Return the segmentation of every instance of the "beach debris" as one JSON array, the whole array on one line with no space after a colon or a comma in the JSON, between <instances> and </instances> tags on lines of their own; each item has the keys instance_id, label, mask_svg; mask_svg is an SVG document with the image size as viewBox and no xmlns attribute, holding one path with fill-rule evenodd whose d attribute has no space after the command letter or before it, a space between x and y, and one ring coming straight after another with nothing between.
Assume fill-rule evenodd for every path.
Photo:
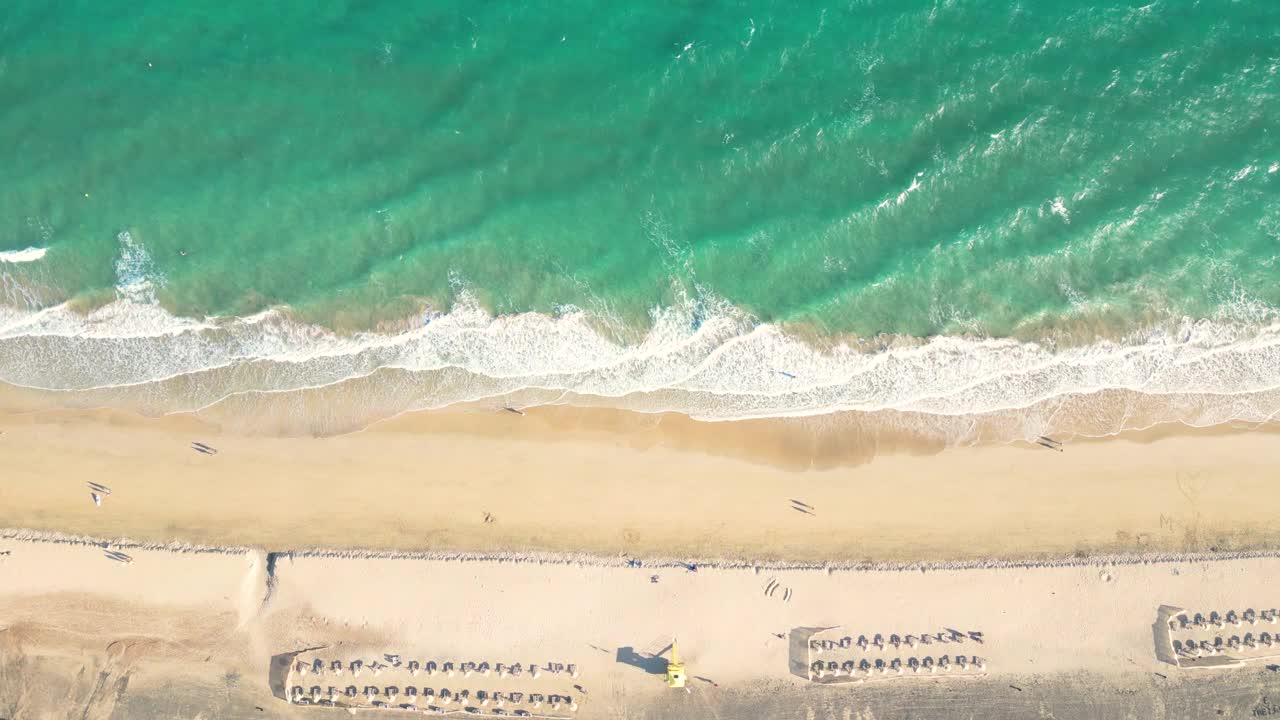
<instances>
[{"instance_id":1,"label":"beach debris","mask_svg":"<svg viewBox=\"0 0 1280 720\"><path fill-rule=\"evenodd\" d=\"M192 449L203 454L210 455L218 455L218 449L198 441L192 441L191 444Z\"/></svg>"},{"instance_id":2,"label":"beach debris","mask_svg":"<svg viewBox=\"0 0 1280 720\"><path fill-rule=\"evenodd\" d=\"M659 575L652 575L651 574L650 579L651 584L655 584L659 583Z\"/></svg>"},{"instance_id":3,"label":"beach debris","mask_svg":"<svg viewBox=\"0 0 1280 720\"><path fill-rule=\"evenodd\" d=\"M88 481L87 486L93 491L103 496L107 496L111 495L111 490L109 487L93 481Z\"/></svg>"},{"instance_id":4,"label":"beach debris","mask_svg":"<svg viewBox=\"0 0 1280 720\"><path fill-rule=\"evenodd\" d=\"M522 416L526 414L521 410L511 406L504 406L503 410Z\"/></svg>"},{"instance_id":5,"label":"beach debris","mask_svg":"<svg viewBox=\"0 0 1280 720\"><path fill-rule=\"evenodd\" d=\"M776 370L776 372L781 375L790 379L797 379L797 376L789 372L781 370Z\"/></svg>"},{"instance_id":6,"label":"beach debris","mask_svg":"<svg viewBox=\"0 0 1280 720\"><path fill-rule=\"evenodd\" d=\"M91 492L91 498L95 505L99 507L101 506L101 497L95 492Z\"/></svg>"},{"instance_id":7,"label":"beach debris","mask_svg":"<svg viewBox=\"0 0 1280 720\"><path fill-rule=\"evenodd\" d=\"M489 524L495 522L496 518L492 514L488 512L483 512L483 523Z\"/></svg>"}]
</instances>

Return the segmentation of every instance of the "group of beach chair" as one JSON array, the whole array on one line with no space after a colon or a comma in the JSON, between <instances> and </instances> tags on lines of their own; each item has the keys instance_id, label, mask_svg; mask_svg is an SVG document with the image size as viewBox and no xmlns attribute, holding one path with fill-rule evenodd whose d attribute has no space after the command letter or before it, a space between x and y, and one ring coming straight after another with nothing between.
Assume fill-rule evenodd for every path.
<instances>
[{"instance_id":1,"label":"group of beach chair","mask_svg":"<svg viewBox=\"0 0 1280 720\"><path fill-rule=\"evenodd\" d=\"M554 675L567 674L575 679L580 675L576 664L550 662L541 664L435 661L402 660L399 655L387 654L380 659L342 661L317 658L295 660L291 679L300 682L290 688L288 700L294 704L328 706L369 707L442 713L465 711L473 713L486 712L496 715L532 716L563 709L576 712L578 705L571 695L441 688L414 685L376 684L341 684L304 686L301 682L306 677L333 679L346 676L352 680L363 675L377 677L390 670L388 679L398 678L403 682L419 675L452 677L460 673L462 677L478 676L483 677L538 679L544 672ZM522 706L509 711L502 708L508 704Z\"/></svg>"},{"instance_id":2,"label":"group of beach chair","mask_svg":"<svg viewBox=\"0 0 1280 720\"><path fill-rule=\"evenodd\" d=\"M422 663L417 660L402 661L397 655L387 655L388 662L376 660L366 663L362 660L353 660L348 663L338 660L327 662L319 658L309 661L299 660L294 669L300 675L314 674L320 677L326 673L338 676L349 671L352 677L358 677L364 672L369 671L376 677L389 668L402 668L415 677L422 673L430 677L438 673L450 677L461 672L464 678L476 674L487 677L494 673L498 677L516 677L527 676L536 680L544 672L555 675L566 674L575 679L580 675L577 666L571 663L548 662L543 665L514 663L460 662L445 661L438 664L433 660Z\"/></svg>"},{"instance_id":3,"label":"group of beach chair","mask_svg":"<svg viewBox=\"0 0 1280 720\"><path fill-rule=\"evenodd\" d=\"M872 660L865 658L859 661L847 660L842 662L815 660L810 665L810 678L821 679L830 676L834 678L845 676L852 678L912 674L930 674L960 672L980 672L986 670L986 661L978 656L955 655L954 659L947 655L941 655L936 658L931 656L900 658L893 658L887 661L883 657Z\"/></svg>"},{"instance_id":4,"label":"group of beach chair","mask_svg":"<svg viewBox=\"0 0 1280 720\"><path fill-rule=\"evenodd\" d=\"M291 688L290 699L294 704L326 706L364 704L378 708L418 710L420 702L426 710L443 709L453 704L483 708L493 705L495 714L506 714L496 710L507 704L524 705L536 711L546 705L549 712L564 709L575 712L579 706L571 695L495 691L422 687L411 686L405 687L367 685L361 688L351 684L342 689L332 685L326 688L316 685L306 688L296 685ZM529 715L527 711L514 709L512 715Z\"/></svg>"},{"instance_id":5,"label":"group of beach chair","mask_svg":"<svg viewBox=\"0 0 1280 720\"><path fill-rule=\"evenodd\" d=\"M1259 611L1250 608L1238 613L1234 610L1230 610L1223 614L1211 610L1207 619L1203 614L1198 612L1193 615L1183 613L1169 620L1169 630L1184 630L1205 629L1211 627L1220 629L1230 625L1236 627L1242 627L1247 624L1252 626L1261 623L1275 624L1280 623L1280 610L1273 608Z\"/></svg>"},{"instance_id":6,"label":"group of beach chair","mask_svg":"<svg viewBox=\"0 0 1280 720\"><path fill-rule=\"evenodd\" d=\"M873 650L884 651L890 648L898 651L903 646L913 649L922 645L954 643L962 643L969 641L983 643L983 633L976 631L963 632L949 629L940 632L902 635L890 634L886 640L884 634L876 633L870 638L861 634L856 640L849 635L838 640L816 639L810 641L810 650L817 654L842 650L849 651L855 646L862 652Z\"/></svg>"}]
</instances>

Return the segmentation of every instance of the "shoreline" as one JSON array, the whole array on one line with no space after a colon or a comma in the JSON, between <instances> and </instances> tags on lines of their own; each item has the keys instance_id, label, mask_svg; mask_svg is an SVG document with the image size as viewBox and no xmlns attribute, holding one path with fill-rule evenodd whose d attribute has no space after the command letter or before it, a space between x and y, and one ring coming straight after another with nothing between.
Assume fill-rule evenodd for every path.
<instances>
[{"instance_id":1,"label":"shoreline","mask_svg":"<svg viewBox=\"0 0 1280 720\"><path fill-rule=\"evenodd\" d=\"M1034 446L1000 445L948 448L906 437L854 436L839 427L779 422L703 423L676 416L653 417L598 409L538 407L525 414L457 409L407 415L350 435L323 438L234 435L193 416L144 417L118 410L0 410L0 452L8 464L9 481L0 486L0 526L167 543L295 549L496 553L521 552L862 566L930 563L1033 562L1074 557L1255 551L1280 548L1280 498L1272 491L1269 464L1280 438L1271 428L1260 431L1152 431L1099 441L1071 441L1060 454ZM99 509L89 501L87 479L115 488ZM188 446L197 439L222 449L218 456L201 455Z\"/></svg>"},{"instance_id":2,"label":"shoreline","mask_svg":"<svg viewBox=\"0 0 1280 720\"><path fill-rule=\"evenodd\" d=\"M189 413L228 428L246 426L252 434L337 436L411 413L480 405L609 407L649 415L679 414L705 422L826 422L831 418L849 418L848 424L919 436L950 445L1033 439L1039 434L1095 438L1172 422L1203 428L1220 424L1273 422L1280 414L1280 389L1267 371L1280 359L1280 323L1180 319L1116 337L1091 333L1077 345L1052 336L1038 341L977 335L826 337L794 324L760 323L742 309L685 305L654 310L653 325L639 337L624 340L600 330L598 318L588 313L494 315L472 301L393 333L368 332L345 335L300 320L278 307L247 317L181 318L156 305L125 298L83 316L61 305L28 314L0 312L0 388L4 402L40 407L119 408L151 416ZM22 362L32 356L51 359L42 363Z\"/></svg>"}]
</instances>

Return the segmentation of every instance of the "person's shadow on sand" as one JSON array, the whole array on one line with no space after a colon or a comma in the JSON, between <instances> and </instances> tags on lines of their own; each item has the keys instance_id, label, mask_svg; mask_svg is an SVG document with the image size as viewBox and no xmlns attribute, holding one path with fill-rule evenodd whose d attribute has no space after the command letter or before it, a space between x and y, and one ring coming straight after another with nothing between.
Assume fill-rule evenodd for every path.
<instances>
[{"instance_id":1,"label":"person's shadow on sand","mask_svg":"<svg viewBox=\"0 0 1280 720\"><path fill-rule=\"evenodd\" d=\"M631 665L651 674L662 674L666 672L667 666L667 660L660 656L640 655L632 646L618 648L616 658L618 663Z\"/></svg>"}]
</instances>

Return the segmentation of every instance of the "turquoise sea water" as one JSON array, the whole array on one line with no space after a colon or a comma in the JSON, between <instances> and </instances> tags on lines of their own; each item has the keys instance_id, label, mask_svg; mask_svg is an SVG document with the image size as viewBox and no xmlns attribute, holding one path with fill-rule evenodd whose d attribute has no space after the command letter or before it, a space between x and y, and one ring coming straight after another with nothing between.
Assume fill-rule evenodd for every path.
<instances>
[{"instance_id":1,"label":"turquoise sea water","mask_svg":"<svg viewBox=\"0 0 1280 720\"><path fill-rule=\"evenodd\" d=\"M403 371L396 410L529 389L645 399L640 409L676 409L710 417L894 408L958 414L1033 404L1066 393L1118 387L1154 392L1251 393L1280 386L1280 358L1238 354L1220 368L1188 360L1265 347L1280 304L1280 2L933 1L596 3L192 2L16 2L0 17L0 231L1 381L66 390L146 385L155 409L188 409L248 390L284 391ZM1069 368L1027 390L1026 378L985 389L994 369L1019 365ZM906 338L932 338L924 365L885 349ZM464 372L463 390L444 390L440 372ZM779 328L802 329L808 341L792 343ZM403 330L433 316L442 329ZM837 347L810 348L825 334Z\"/></svg>"}]
</instances>

